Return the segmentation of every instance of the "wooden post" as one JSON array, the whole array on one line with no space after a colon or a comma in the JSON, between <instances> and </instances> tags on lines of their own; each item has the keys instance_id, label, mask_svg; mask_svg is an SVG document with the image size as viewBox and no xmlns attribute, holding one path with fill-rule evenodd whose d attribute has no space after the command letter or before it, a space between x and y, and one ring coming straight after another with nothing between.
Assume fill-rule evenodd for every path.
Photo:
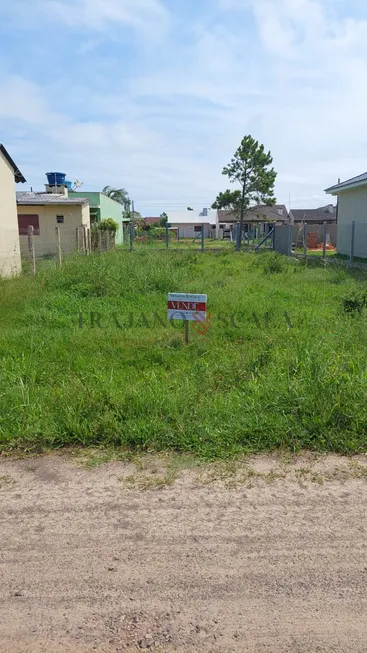
<instances>
[{"instance_id":1,"label":"wooden post","mask_svg":"<svg viewBox=\"0 0 367 653\"><path fill-rule=\"evenodd\" d=\"M62 267L62 252L61 247L60 228L58 227L55 228L56 236L57 254L57 258L58 268L61 269Z\"/></svg>"},{"instance_id":2,"label":"wooden post","mask_svg":"<svg viewBox=\"0 0 367 653\"><path fill-rule=\"evenodd\" d=\"M80 234L79 227L77 227L76 230L76 250L79 254L80 248Z\"/></svg>"},{"instance_id":3,"label":"wooden post","mask_svg":"<svg viewBox=\"0 0 367 653\"><path fill-rule=\"evenodd\" d=\"M166 245L167 250L169 246L169 236L168 223L166 223L165 228L165 233Z\"/></svg>"},{"instance_id":4,"label":"wooden post","mask_svg":"<svg viewBox=\"0 0 367 653\"><path fill-rule=\"evenodd\" d=\"M323 224L323 255L324 263L326 263L326 247L327 229L327 224L325 221Z\"/></svg>"},{"instance_id":5,"label":"wooden post","mask_svg":"<svg viewBox=\"0 0 367 653\"><path fill-rule=\"evenodd\" d=\"M110 232L108 229L106 232L106 250L109 251L110 249Z\"/></svg>"},{"instance_id":6,"label":"wooden post","mask_svg":"<svg viewBox=\"0 0 367 653\"><path fill-rule=\"evenodd\" d=\"M185 344L188 345L189 343L189 321L187 320L185 320Z\"/></svg>"},{"instance_id":7,"label":"wooden post","mask_svg":"<svg viewBox=\"0 0 367 653\"><path fill-rule=\"evenodd\" d=\"M130 252L134 251L133 250L134 229L134 227L132 223L130 223L130 227L129 231L130 237Z\"/></svg>"},{"instance_id":8,"label":"wooden post","mask_svg":"<svg viewBox=\"0 0 367 653\"><path fill-rule=\"evenodd\" d=\"M308 224L304 223L303 232L303 240L304 254L306 258L307 256L307 225Z\"/></svg>"},{"instance_id":9,"label":"wooden post","mask_svg":"<svg viewBox=\"0 0 367 653\"><path fill-rule=\"evenodd\" d=\"M35 257L34 236L34 227L30 225L27 227L28 235L28 244L29 254L30 258L31 272L33 276L36 274L36 262Z\"/></svg>"},{"instance_id":10,"label":"wooden post","mask_svg":"<svg viewBox=\"0 0 367 653\"><path fill-rule=\"evenodd\" d=\"M272 243L272 249L275 250L276 248L276 222L274 222L273 225Z\"/></svg>"},{"instance_id":11,"label":"wooden post","mask_svg":"<svg viewBox=\"0 0 367 653\"><path fill-rule=\"evenodd\" d=\"M87 237L87 228L84 224L82 227L83 243L83 251L86 256L88 254Z\"/></svg>"},{"instance_id":12,"label":"wooden post","mask_svg":"<svg viewBox=\"0 0 367 653\"><path fill-rule=\"evenodd\" d=\"M101 255L102 252L102 232L99 228L98 230L98 250Z\"/></svg>"},{"instance_id":13,"label":"wooden post","mask_svg":"<svg viewBox=\"0 0 367 653\"><path fill-rule=\"evenodd\" d=\"M179 227L177 227L177 240L179 243L180 239L180 234Z\"/></svg>"},{"instance_id":14,"label":"wooden post","mask_svg":"<svg viewBox=\"0 0 367 653\"><path fill-rule=\"evenodd\" d=\"M203 224L202 223L201 232L201 252L204 252L204 236L205 234L204 229L205 225Z\"/></svg>"},{"instance_id":15,"label":"wooden post","mask_svg":"<svg viewBox=\"0 0 367 653\"><path fill-rule=\"evenodd\" d=\"M252 228L252 246L254 249L255 243L255 235L256 227L253 223Z\"/></svg>"},{"instance_id":16,"label":"wooden post","mask_svg":"<svg viewBox=\"0 0 367 653\"><path fill-rule=\"evenodd\" d=\"M88 243L88 249L90 255L92 251L91 231L91 229L89 228L87 229Z\"/></svg>"},{"instance_id":17,"label":"wooden post","mask_svg":"<svg viewBox=\"0 0 367 653\"><path fill-rule=\"evenodd\" d=\"M355 220L353 220L352 225L351 243L350 258L350 263L353 263L354 255L355 237L356 224Z\"/></svg>"}]
</instances>

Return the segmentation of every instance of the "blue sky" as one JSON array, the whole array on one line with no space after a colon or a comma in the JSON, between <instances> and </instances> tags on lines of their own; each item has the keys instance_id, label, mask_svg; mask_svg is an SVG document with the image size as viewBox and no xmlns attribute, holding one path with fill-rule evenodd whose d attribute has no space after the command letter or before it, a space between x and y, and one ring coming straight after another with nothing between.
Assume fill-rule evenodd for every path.
<instances>
[{"instance_id":1,"label":"blue sky","mask_svg":"<svg viewBox=\"0 0 367 653\"><path fill-rule=\"evenodd\" d=\"M34 189L42 189L46 170L64 170L70 179L80 178L86 190L98 190L107 184L125 187L143 215L154 215L170 208L201 207L210 205L218 192L229 186L221 173L244 135L250 133L272 151L278 175L276 189L278 201L296 208L318 206L330 201L322 190L340 178L347 178L367 171L367 10L364 0L209 0L17 0L0 0L0 72L2 83L0 107L0 137Z\"/></svg>"}]
</instances>

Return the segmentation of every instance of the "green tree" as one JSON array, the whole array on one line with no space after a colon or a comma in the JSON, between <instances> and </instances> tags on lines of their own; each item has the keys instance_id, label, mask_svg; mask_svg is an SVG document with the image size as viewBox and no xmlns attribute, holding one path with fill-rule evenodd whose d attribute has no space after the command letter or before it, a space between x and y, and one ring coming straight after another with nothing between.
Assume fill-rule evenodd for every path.
<instances>
[{"instance_id":1,"label":"green tree","mask_svg":"<svg viewBox=\"0 0 367 653\"><path fill-rule=\"evenodd\" d=\"M160 227L165 227L168 221L168 217L166 213L164 212L160 215L160 219L159 223Z\"/></svg>"},{"instance_id":2,"label":"green tree","mask_svg":"<svg viewBox=\"0 0 367 653\"><path fill-rule=\"evenodd\" d=\"M275 205L274 186L277 174L272 166L273 160L270 150L267 154L263 146L249 135L243 138L240 145L231 161L223 170L222 174L228 177L231 183L238 183L242 189L233 191L227 189L224 193L220 193L211 207L217 209L232 209L239 216L241 228L240 233L241 240L245 213L254 204Z\"/></svg>"},{"instance_id":3,"label":"green tree","mask_svg":"<svg viewBox=\"0 0 367 653\"><path fill-rule=\"evenodd\" d=\"M105 186L102 191L102 193L119 203L126 209L130 201L128 193L124 188L116 189L110 186Z\"/></svg>"}]
</instances>

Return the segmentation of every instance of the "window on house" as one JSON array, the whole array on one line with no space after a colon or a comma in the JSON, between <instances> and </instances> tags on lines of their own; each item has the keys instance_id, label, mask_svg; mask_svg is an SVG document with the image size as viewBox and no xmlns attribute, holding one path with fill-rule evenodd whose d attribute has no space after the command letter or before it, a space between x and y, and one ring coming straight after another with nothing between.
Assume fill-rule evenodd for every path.
<instances>
[{"instance_id":1,"label":"window on house","mask_svg":"<svg viewBox=\"0 0 367 653\"><path fill-rule=\"evenodd\" d=\"M56 216L57 225L58 224L64 224L64 216L60 215Z\"/></svg>"},{"instance_id":2,"label":"window on house","mask_svg":"<svg viewBox=\"0 0 367 653\"><path fill-rule=\"evenodd\" d=\"M33 226L34 231L34 235L40 235L39 220L39 215L28 215L22 214L24 215L18 215L18 227L19 235L28 235L28 226Z\"/></svg>"},{"instance_id":3,"label":"window on house","mask_svg":"<svg viewBox=\"0 0 367 653\"><path fill-rule=\"evenodd\" d=\"M194 232L199 233L201 233L202 229L202 227L200 226L194 226Z\"/></svg>"}]
</instances>

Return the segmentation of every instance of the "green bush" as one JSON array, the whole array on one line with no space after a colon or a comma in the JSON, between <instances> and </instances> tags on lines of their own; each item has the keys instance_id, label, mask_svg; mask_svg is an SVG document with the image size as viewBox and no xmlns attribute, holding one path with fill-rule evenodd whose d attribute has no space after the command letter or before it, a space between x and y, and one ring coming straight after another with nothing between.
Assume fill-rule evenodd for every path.
<instances>
[{"instance_id":1,"label":"green bush","mask_svg":"<svg viewBox=\"0 0 367 653\"><path fill-rule=\"evenodd\" d=\"M116 233L119 228L119 225L114 219L110 218L106 218L97 223L97 229L101 230L102 231L111 231L115 233Z\"/></svg>"}]
</instances>

